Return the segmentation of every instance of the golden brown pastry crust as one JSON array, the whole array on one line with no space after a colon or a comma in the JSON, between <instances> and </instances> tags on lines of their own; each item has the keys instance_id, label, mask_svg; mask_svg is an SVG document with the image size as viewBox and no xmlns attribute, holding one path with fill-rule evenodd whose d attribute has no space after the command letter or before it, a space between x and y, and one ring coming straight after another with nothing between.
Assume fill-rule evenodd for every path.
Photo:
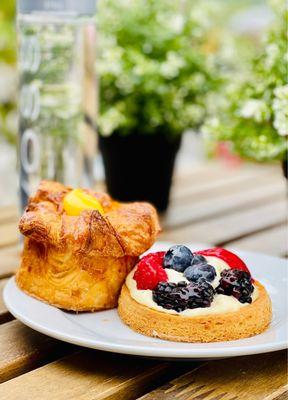
<instances>
[{"instance_id":1,"label":"golden brown pastry crust","mask_svg":"<svg viewBox=\"0 0 288 400\"><path fill-rule=\"evenodd\" d=\"M271 301L265 289L259 282L254 282L260 292L257 299L252 303L235 312L231 312L222 314L215 314L191 317L186 317L164 313L149 308L136 302L131 296L129 290L124 283L119 300L118 312L122 320L135 331L145 335L173 341L188 342L210 342L235 340L256 335L266 330L271 321L272 313Z\"/></svg>"},{"instance_id":2,"label":"golden brown pastry crust","mask_svg":"<svg viewBox=\"0 0 288 400\"><path fill-rule=\"evenodd\" d=\"M138 256L151 247L160 229L155 209L149 203L140 203L122 204L112 200L107 194L86 190L101 202L104 212L103 216L96 210L85 210L78 216L68 216L63 210L63 198L72 189L56 182L42 181L36 195L31 197L27 208L19 223L20 232L26 237L21 265L16 276L16 281L19 287L29 294L48 303L64 309L79 311L91 311L116 307L119 293L126 276L136 263Z\"/></svg>"}]
</instances>

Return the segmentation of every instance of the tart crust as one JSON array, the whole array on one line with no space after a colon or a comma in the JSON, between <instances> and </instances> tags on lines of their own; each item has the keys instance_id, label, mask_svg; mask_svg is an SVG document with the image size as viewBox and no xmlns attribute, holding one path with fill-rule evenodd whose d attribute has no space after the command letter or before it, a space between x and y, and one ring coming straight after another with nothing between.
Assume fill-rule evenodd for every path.
<instances>
[{"instance_id":1,"label":"tart crust","mask_svg":"<svg viewBox=\"0 0 288 400\"><path fill-rule=\"evenodd\" d=\"M137 332L149 336L156 337L167 340L183 342L211 342L235 340L252 336L259 334L266 330L271 322L272 312L271 302L265 288L259 282L255 281L254 284L258 289L259 293L257 298L253 303L241 308L235 312L188 317L174 315L154 310L136 302L131 296L129 290L126 285L123 286L119 300L118 312L123 322Z\"/></svg>"},{"instance_id":2,"label":"tart crust","mask_svg":"<svg viewBox=\"0 0 288 400\"><path fill-rule=\"evenodd\" d=\"M36 298L63 309L78 311L94 311L116 307L122 284L142 253L152 246L160 229L156 211L152 205L145 203L119 203L111 199L107 194L86 190L99 200L104 210L103 216L96 210L85 210L78 216L69 216L63 210L63 198L72 189L56 182L42 181L35 195L29 199L29 203L19 223L20 232L25 236L24 248L20 267L16 275L17 285L28 294Z\"/></svg>"}]
</instances>

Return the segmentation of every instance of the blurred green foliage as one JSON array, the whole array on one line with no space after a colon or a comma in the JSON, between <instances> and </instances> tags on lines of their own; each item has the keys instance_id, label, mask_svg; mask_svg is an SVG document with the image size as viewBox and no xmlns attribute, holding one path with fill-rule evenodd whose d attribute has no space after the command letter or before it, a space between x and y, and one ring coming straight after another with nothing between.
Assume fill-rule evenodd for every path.
<instances>
[{"instance_id":1,"label":"blurred green foliage","mask_svg":"<svg viewBox=\"0 0 288 400\"><path fill-rule=\"evenodd\" d=\"M16 118L16 70L15 66L16 62L16 40L15 17L15 0L11 0L7 1L2 1L0 7L0 138L3 134L9 141L15 142Z\"/></svg>"},{"instance_id":2,"label":"blurred green foliage","mask_svg":"<svg viewBox=\"0 0 288 400\"><path fill-rule=\"evenodd\" d=\"M283 159L287 153L288 117L288 32L288 7L285 0L271 0L275 15L273 26L267 33L260 55L254 56L250 59L251 70L237 80L233 74L227 77L226 83L222 90L223 95L225 99L215 111L214 115L205 123L204 130L208 135L209 140L214 143L220 141L228 141L232 146L232 150L242 157L260 161Z\"/></svg>"},{"instance_id":3,"label":"blurred green foliage","mask_svg":"<svg viewBox=\"0 0 288 400\"><path fill-rule=\"evenodd\" d=\"M0 60L8 63L9 64L15 64L16 58L16 42L15 19L15 0L10 0L8 1L2 1L0 11Z\"/></svg>"},{"instance_id":4,"label":"blurred green foliage","mask_svg":"<svg viewBox=\"0 0 288 400\"><path fill-rule=\"evenodd\" d=\"M275 13L274 28L268 33L263 46L255 45L250 37L237 36L226 23L230 16L254 4L264 4L259 0L227 1L205 0L159 0L98 0L99 58L95 66L100 78L100 114L99 125L101 134L108 135L116 131L124 135L136 131L149 135L159 130L170 135L178 135L187 128L199 128L205 120L203 129L213 145L219 141L229 141L234 151L244 157L259 160L282 159L286 149L288 97L287 80L287 7L284 0L271 0ZM15 0L1 1L0 12L0 133L14 143L16 128L16 55ZM43 64L43 74L47 73Z\"/></svg>"},{"instance_id":5,"label":"blurred green foliage","mask_svg":"<svg viewBox=\"0 0 288 400\"><path fill-rule=\"evenodd\" d=\"M221 80L213 54L216 50L218 33L215 29L214 19L220 12L217 2L205 0L198 1L142 0L133 1L125 0L103 0L99 2L98 20L100 51L100 61L98 68L100 75L100 134L109 135L116 131L123 135L135 132L149 134L159 131L170 135L180 135L187 127L199 127L206 116L205 96L219 86Z\"/></svg>"}]
</instances>

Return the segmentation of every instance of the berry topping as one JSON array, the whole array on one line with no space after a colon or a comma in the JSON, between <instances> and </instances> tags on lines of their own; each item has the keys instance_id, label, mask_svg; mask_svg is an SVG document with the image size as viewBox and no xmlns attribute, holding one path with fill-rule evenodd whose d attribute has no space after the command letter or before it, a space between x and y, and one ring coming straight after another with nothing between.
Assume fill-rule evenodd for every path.
<instances>
[{"instance_id":1,"label":"berry topping","mask_svg":"<svg viewBox=\"0 0 288 400\"><path fill-rule=\"evenodd\" d=\"M251 303L252 301L251 294L253 293L254 289L251 276L249 272L244 271L236 269L226 269L221 272L221 277L219 285L216 289L216 293L230 296L234 296L237 299L242 303Z\"/></svg>"},{"instance_id":2,"label":"berry topping","mask_svg":"<svg viewBox=\"0 0 288 400\"><path fill-rule=\"evenodd\" d=\"M192 265L201 264L207 264L207 261L205 257L199 254L194 254L193 257L192 261Z\"/></svg>"},{"instance_id":3,"label":"berry topping","mask_svg":"<svg viewBox=\"0 0 288 400\"><path fill-rule=\"evenodd\" d=\"M186 309L201 308L209 307L213 299L214 291L212 287L209 283L205 282L197 283L193 283L179 282L178 284L169 282L160 282L157 286L155 290L153 290L153 300L160 306L166 309L173 310L180 312Z\"/></svg>"},{"instance_id":4,"label":"berry topping","mask_svg":"<svg viewBox=\"0 0 288 400\"><path fill-rule=\"evenodd\" d=\"M137 284L137 289L142 290L146 290L148 289L153 290L157 285L160 281L165 282L169 279L166 272L162 267L163 259L165 252L157 252L155 253L151 253L143 257L139 262L136 270L133 277Z\"/></svg>"},{"instance_id":5,"label":"berry topping","mask_svg":"<svg viewBox=\"0 0 288 400\"><path fill-rule=\"evenodd\" d=\"M189 281L196 282L200 279L202 280L202 279L207 281L212 282L216 276L216 271L214 267L206 263L207 264L196 264L195 266L193 262L192 266L188 267L184 272L184 275Z\"/></svg>"},{"instance_id":6,"label":"berry topping","mask_svg":"<svg viewBox=\"0 0 288 400\"><path fill-rule=\"evenodd\" d=\"M214 248L198 251L196 253L205 256L209 256L216 257L221 259L227 263L231 269L235 269L245 271L249 273L250 275L250 272L245 263L235 254L225 249L216 247Z\"/></svg>"},{"instance_id":7,"label":"berry topping","mask_svg":"<svg viewBox=\"0 0 288 400\"><path fill-rule=\"evenodd\" d=\"M188 247L181 245L174 245L167 251L164 257L163 264L164 268L170 268L175 270L179 272L182 272L191 265L193 257L193 254Z\"/></svg>"}]
</instances>

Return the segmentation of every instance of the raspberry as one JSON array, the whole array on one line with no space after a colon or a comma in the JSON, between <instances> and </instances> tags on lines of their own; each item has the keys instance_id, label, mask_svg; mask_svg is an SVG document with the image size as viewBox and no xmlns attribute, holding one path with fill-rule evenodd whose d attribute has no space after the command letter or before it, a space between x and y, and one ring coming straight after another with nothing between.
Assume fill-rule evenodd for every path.
<instances>
[{"instance_id":1,"label":"raspberry","mask_svg":"<svg viewBox=\"0 0 288 400\"><path fill-rule=\"evenodd\" d=\"M165 282L169 279L166 272L162 266L163 259L165 252L157 252L155 253L151 253L143 257L139 262L136 270L133 277L137 284L137 289L142 290L146 290L148 289L153 290L157 286L159 282Z\"/></svg>"},{"instance_id":2,"label":"raspberry","mask_svg":"<svg viewBox=\"0 0 288 400\"><path fill-rule=\"evenodd\" d=\"M219 258L226 262L232 270L233 269L242 270L250 274L250 272L244 261L239 258L236 254L232 253L232 252L222 248L215 247L215 248L208 249L200 251L198 251L195 253L205 256L211 256Z\"/></svg>"}]
</instances>

